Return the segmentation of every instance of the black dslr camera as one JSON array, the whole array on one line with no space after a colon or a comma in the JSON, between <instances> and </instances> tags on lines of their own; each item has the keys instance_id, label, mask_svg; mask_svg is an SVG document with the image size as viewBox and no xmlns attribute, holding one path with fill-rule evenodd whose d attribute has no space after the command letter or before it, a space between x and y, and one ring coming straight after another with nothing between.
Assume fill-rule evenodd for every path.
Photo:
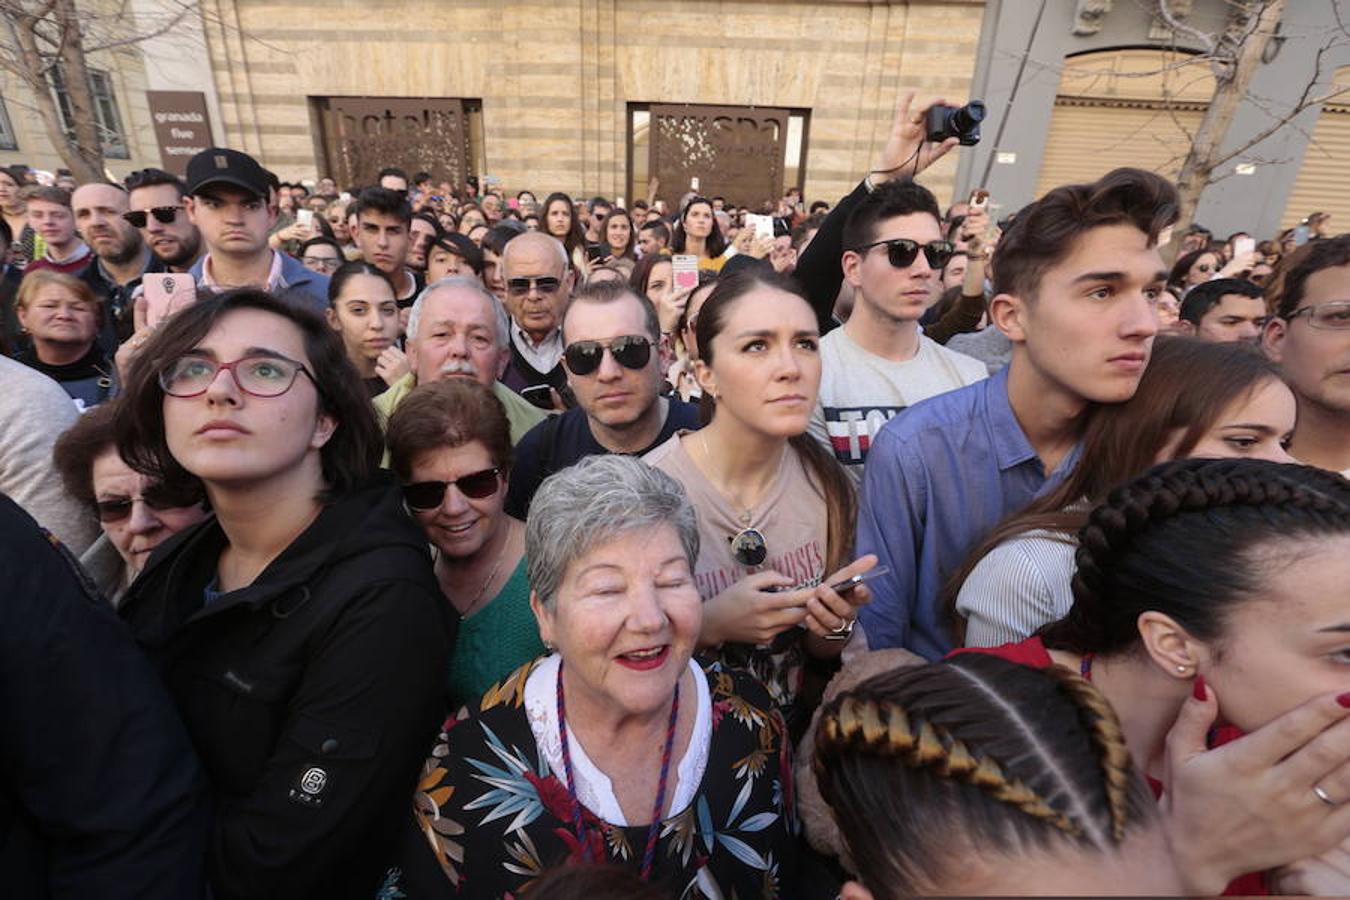
<instances>
[{"instance_id":1,"label":"black dslr camera","mask_svg":"<svg viewBox=\"0 0 1350 900\"><path fill-rule=\"evenodd\" d=\"M986 108L982 101L974 100L962 107L939 105L928 109L926 121L927 140L936 143L941 142L951 137L957 137L962 146L972 146L978 144L981 138L980 125L986 114Z\"/></svg>"}]
</instances>

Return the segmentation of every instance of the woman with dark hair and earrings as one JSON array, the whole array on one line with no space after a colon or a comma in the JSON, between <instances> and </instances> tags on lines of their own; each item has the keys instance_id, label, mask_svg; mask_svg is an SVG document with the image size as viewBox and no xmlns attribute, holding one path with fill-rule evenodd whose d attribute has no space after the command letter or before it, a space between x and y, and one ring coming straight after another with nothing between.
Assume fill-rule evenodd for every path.
<instances>
[{"instance_id":1,"label":"woman with dark hair and earrings","mask_svg":"<svg viewBox=\"0 0 1350 900\"><path fill-rule=\"evenodd\" d=\"M123 599L119 611L169 687L214 788L217 806L208 864L212 893L217 898L374 896L395 826L403 818L424 749L444 713L444 674L455 621L437 586L423 534L405 513L397 486L378 472L382 436L366 392L336 333L318 317L258 290L244 289L204 298L174 314L144 343L130 368L117 429L117 449L132 468L173 490L203 490L215 515L161 545Z\"/></svg>"},{"instance_id":2,"label":"woman with dark hair and earrings","mask_svg":"<svg viewBox=\"0 0 1350 900\"><path fill-rule=\"evenodd\" d=\"M1350 594L1350 482L1331 471L1253 459L1186 459L1164 464L1114 490L1092 511L1078 535L1072 606L1067 616L1020 643L957 653L987 653L1037 668L1060 666L1079 673L1101 691L1120 717L1128 751L1166 805L1170 842L1190 895L1214 895L1233 879L1231 894L1295 893L1346 895L1350 878L1340 846L1350 837L1350 729L1334 725L1348 714Z\"/></svg>"},{"instance_id":3,"label":"woman with dark hair and earrings","mask_svg":"<svg viewBox=\"0 0 1350 900\"><path fill-rule=\"evenodd\" d=\"M819 334L812 308L792 281L771 272L750 272L720 281L700 310L696 331L698 355L694 363L708 425L696 432L682 431L644 458L682 482L698 512L702 543L694 574L705 608L699 643L733 667L748 669L763 681L793 730L806 724L812 703L802 695L808 659L835 662L852 633L857 609L871 600L865 584L835 587L874 568L875 557L853 558L856 497L851 479L807 431L820 380Z\"/></svg>"},{"instance_id":4,"label":"woman with dark hair and earrings","mask_svg":"<svg viewBox=\"0 0 1350 900\"><path fill-rule=\"evenodd\" d=\"M673 230L671 242L672 254L687 254L699 256L699 268L719 272L726 261L727 240L722 233L715 216L712 201L695 195L683 208Z\"/></svg>"}]
</instances>

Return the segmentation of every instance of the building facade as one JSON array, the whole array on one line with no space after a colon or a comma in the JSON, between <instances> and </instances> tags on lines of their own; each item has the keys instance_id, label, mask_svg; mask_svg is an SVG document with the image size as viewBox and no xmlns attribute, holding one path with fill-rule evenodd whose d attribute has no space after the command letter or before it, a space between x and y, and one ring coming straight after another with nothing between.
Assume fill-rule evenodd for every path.
<instances>
[{"instance_id":1,"label":"building facade","mask_svg":"<svg viewBox=\"0 0 1350 900\"><path fill-rule=\"evenodd\" d=\"M1096 177L1118 164L1142 165L1174 176L1213 84L1204 67L1176 65L1195 46L1160 26L1141 3L1106 0L552 0L292 0L200 0L193 14L152 40L91 56L109 173L118 177L148 164L178 169L195 147L218 142L253 153L286 181L333 175L344 188L366 182L388 163L455 181L471 174L507 192L564 190L576 196L676 198L692 187L750 206L800 186L807 198L831 200L849 191L874 163L905 89L958 104L977 96L989 105L982 143L942 160L925 179L944 204L986 185L1003 211L1016 209L1055 184ZM1301 116L1230 166L1203 198L1198 221L1232 224L1264 234L1320 208L1350 222L1350 194L1339 185L1350 151L1349 94ZM1290 3L1283 32L1233 125L1233 140L1261 131L1279 104L1291 102L1311 76L1307 40L1334 28L1334 0ZM53 170L61 165L21 88L11 81L0 82L0 161ZM1195 28L1215 27L1225 8L1223 0L1173 3ZM1324 58L1323 91L1338 78L1350 85L1350 47ZM129 9L147 31L166 14L163 0L132 0Z\"/></svg>"}]
</instances>

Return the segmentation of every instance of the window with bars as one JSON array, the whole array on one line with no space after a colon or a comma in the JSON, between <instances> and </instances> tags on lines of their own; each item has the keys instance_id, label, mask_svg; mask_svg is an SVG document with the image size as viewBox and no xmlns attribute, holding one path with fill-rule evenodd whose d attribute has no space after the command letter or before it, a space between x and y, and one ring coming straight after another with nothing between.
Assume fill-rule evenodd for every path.
<instances>
[{"instance_id":1,"label":"window with bars","mask_svg":"<svg viewBox=\"0 0 1350 900\"><path fill-rule=\"evenodd\" d=\"M89 84L96 128L105 158L129 159L129 152L117 103L113 80L108 72L89 68ZM73 135L73 117L70 99L65 83L64 76L59 67L53 67L50 71L52 86L63 127L68 135Z\"/></svg>"}]
</instances>

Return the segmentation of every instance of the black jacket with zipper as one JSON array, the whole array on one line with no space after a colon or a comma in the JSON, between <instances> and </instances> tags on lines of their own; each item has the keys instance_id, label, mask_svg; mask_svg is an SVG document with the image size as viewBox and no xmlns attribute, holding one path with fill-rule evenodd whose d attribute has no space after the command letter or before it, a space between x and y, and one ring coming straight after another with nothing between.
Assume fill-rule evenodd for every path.
<instances>
[{"instance_id":1,"label":"black jacket with zipper","mask_svg":"<svg viewBox=\"0 0 1350 900\"><path fill-rule=\"evenodd\" d=\"M445 714L444 677L457 620L437 587L424 535L403 509L397 489L385 479L335 500L251 585L204 603L227 538L214 518L180 534L157 550L118 610L155 663L176 702L215 791L218 810L207 860L214 898L371 897L378 887L389 840L408 815L419 766Z\"/></svg>"}]
</instances>

